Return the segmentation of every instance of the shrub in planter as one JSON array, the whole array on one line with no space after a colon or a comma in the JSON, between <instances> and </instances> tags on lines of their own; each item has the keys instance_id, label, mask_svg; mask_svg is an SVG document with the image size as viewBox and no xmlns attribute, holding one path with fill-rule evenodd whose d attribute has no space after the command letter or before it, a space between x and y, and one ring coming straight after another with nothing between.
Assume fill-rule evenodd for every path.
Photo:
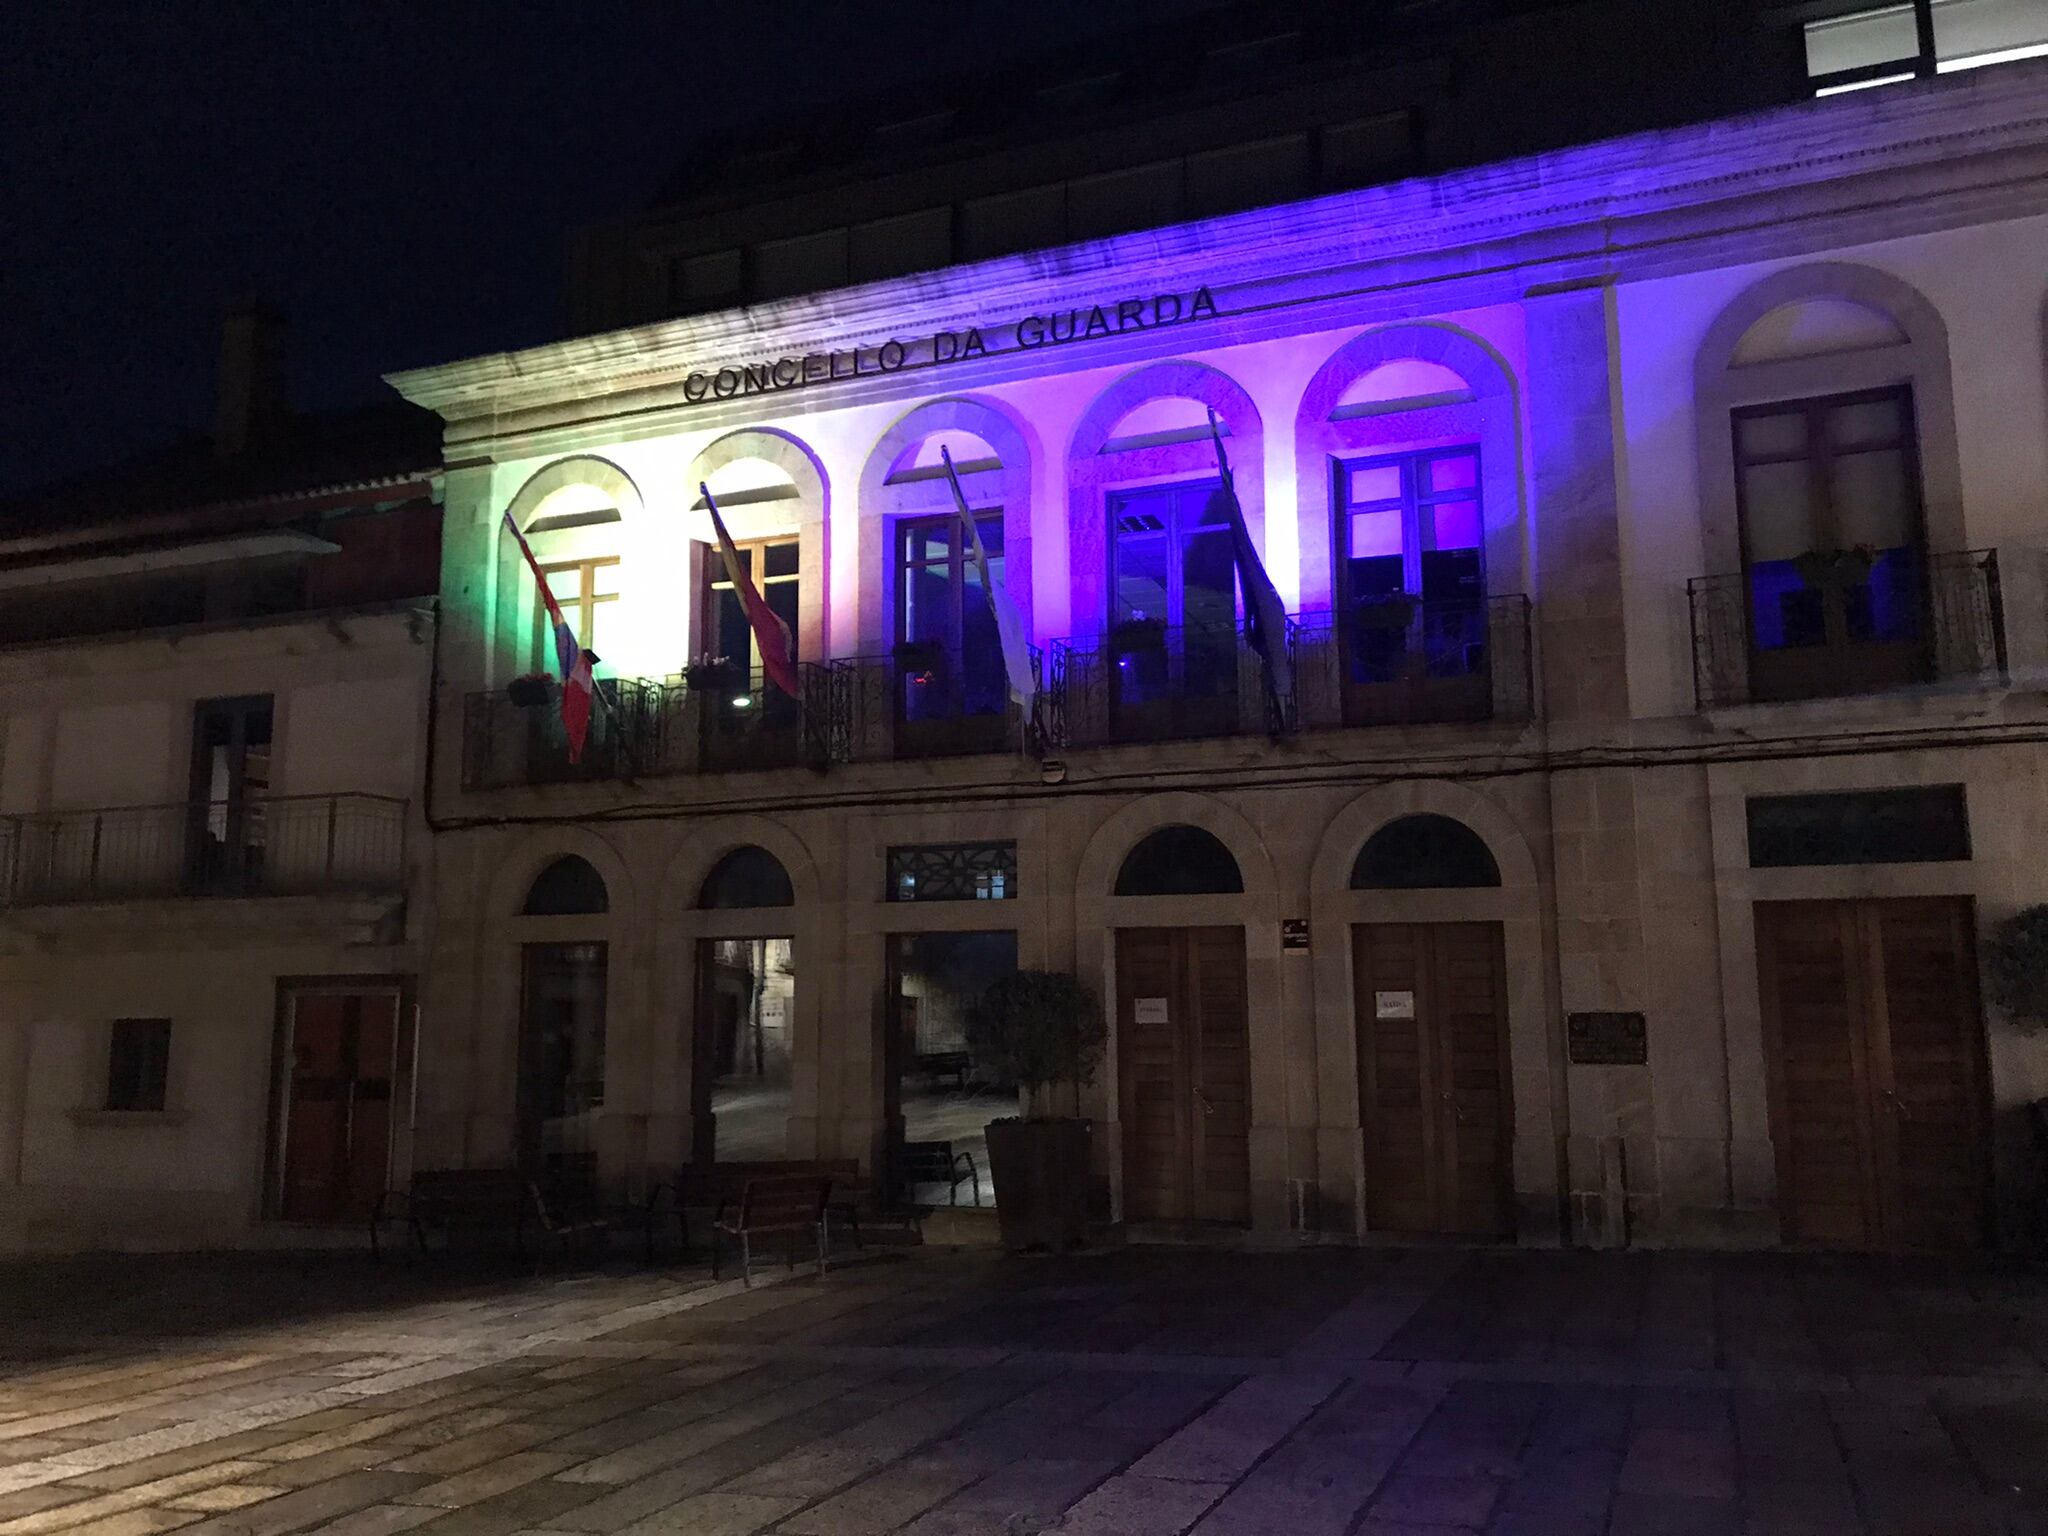
<instances>
[{"instance_id":1,"label":"shrub in planter","mask_svg":"<svg viewBox=\"0 0 2048 1536\"><path fill-rule=\"evenodd\" d=\"M1088 1120L1054 1113L1051 1101L1056 1086L1070 1086L1078 1110L1079 1088L1092 1080L1106 1047L1107 1027L1101 1004L1091 989L1070 974L1020 970L991 983L968 1019L968 1040L978 1062L1000 1080L1017 1082L1024 1096L1024 1116L995 1121L987 1128L989 1152L1005 1246L1013 1250L1041 1247L1057 1251L1081 1245L1086 1240L1090 1167Z\"/></svg>"},{"instance_id":2,"label":"shrub in planter","mask_svg":"<svg viewBox=\"0 0 2048 1536\"><path fill-rule=\"evenodd\" d=\"M513 706L523 708L535 708L547 705L553 697L554 683L549 673L530 673L513 679L507 685L507 699Z\"/></svg>"},{"instance_id":3,"label":"shrub in planter","mask_svg":"<svg viewBox=\"0 0 2048 1536\"><path fill-rule=\"evenodd\" d=\"M2048 1027L2048 905L2034 905L2000 922L1985 941L1985 992L1990 1001L2023 1025L2037 1029Z\"/></svg>"}]
</instances>

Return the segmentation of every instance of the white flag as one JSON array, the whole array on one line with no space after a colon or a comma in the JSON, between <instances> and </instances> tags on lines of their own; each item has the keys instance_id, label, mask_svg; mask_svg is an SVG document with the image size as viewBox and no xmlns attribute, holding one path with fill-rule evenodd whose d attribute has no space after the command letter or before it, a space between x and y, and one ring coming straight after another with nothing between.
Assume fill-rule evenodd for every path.
<instances>
[{"instance_id":1,"label":"white flag","mask_svg":"<svg viewBox=\"0 0 2048 1536\"><path fill-rule=\"evenodd\" d=\"M1026 726L1030 725L1037 681L1023 618L1006 588L993 579L979 529L967 503L948 449L941 445L941 456L960 517L996 621L1004 664L1013 700L1020 706Z\"/></svg>"}]
</instances>

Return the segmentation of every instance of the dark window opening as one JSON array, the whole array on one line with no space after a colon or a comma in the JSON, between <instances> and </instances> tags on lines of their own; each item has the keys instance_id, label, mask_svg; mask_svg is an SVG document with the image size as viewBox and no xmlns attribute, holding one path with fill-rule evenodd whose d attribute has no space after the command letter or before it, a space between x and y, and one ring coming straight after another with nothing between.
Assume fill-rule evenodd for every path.
<instances>
[{"instance_id":1,"label":"dark window opening","mask_svg":"<svg viewBox=\"0 0 2048 1536\"><path fill-rule=\"evenodd\" d=\"M772 853L754 844L733 849L722 857L707 876L699 893L698 907L709 910L725 910L747 908L789 907L794 905L793 888L785 867Z\"/></svg>"},{"instance_id":2,"label":"dark window opening","mask_svg":"<svg viewBox=\"0 0 2048 1536\"><path fill-rule=\"evenodd\" d=\"M602 877L590 863L579 856L570 855L558 858L547 866L534 880L522 909L522 916L600 915L608 912L608 893Z\"/></svg>"},{"instance_id":3,"label":"dark window opening","mask_svg":"<svg viewBox=\"0 0 2048 1536\"><path fill-rule=\"evenodd\" d=\"M1753 868L1964 861L1971 857L1966 801L1960 784L1892 790L1756 797L1747 800L1749 857Z\"/></svg>"},{"instance_id":4,"label":"dark window opening","mask_svg":"<svg viewBox=\"0 0 2048 1536\"><path fill-rule=\"evenodd\" d=\"M907 521L897 524L896 646L899 720L912 723L968 716L1001 716L1009 704L1009 688L993 609L964 527L956 515ZM1004 581L1004 522L999 510L977 510L975 519L993 582Z\"/></svg>"},{"instance_id":5,"label":"dark window opening","mask_svg":"<svg viewBox=\"0 0 2048 1536\"><path fill-rule=\"evenodd\" d=\"M888 852L886 899L893 902L1014 899L1017 894L1017 869L1016 844L1003 842L891 848Z\"/></svg>"},{"instance_id":6,"label":"dark window opening","mask_svg":"<svg viewBox=\"0 0 2048 1536\"><path fill-rule=\"evenodd\" d=\"M171 1020L164 1018L128 1018L114 1020L111 1033L104 1108L112 1112L162 1112L166 1107Z\"/></svg>"},{"instance_id":7,"label":"dark window opening","mask_svg":"<svg viewBox=\"0 0 2048 1536\"><path fill-rule=\"evenodd\" d=\"M1127 855L1117 875L1113 893L1120 896L1242 894L1243 886L1239 866L1227 847L1211 833L1187 824L1161 828L1141 840Z\"/></svg>"},{"instance_id":8,"label":"dark window opening","mask_svg":"<svg viewBox=\"0 0 2048 1536\"><path fill-rule=\"evenodd\" d=\"M1374 833L1361 848L1349 881L1352 889L1410 889L1497 888L1502 883L1497 863L1484 841L1469 828L1452 818L1431 814L1416 814L1396 819Z\"/></svg>"}]
</instances>

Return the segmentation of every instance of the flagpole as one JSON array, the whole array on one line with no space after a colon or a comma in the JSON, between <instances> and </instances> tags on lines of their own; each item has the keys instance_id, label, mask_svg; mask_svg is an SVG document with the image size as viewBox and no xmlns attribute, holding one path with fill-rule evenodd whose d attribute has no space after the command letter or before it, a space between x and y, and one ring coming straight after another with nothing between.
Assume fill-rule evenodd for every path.
<instances>
[{"instance_id":1,"label":"flagpole","mask_svg":"<svg viewBox=\"0 0 2048 1536\"><path fill-rule=\"evenodd\" d=\"M997 587L977 524L962 487L948 447L941 444L941 459L958 515L965 528L999 634L1006 676L1020 715L1019 755L1029 755L1029 734L1039 692L1038 681L1031 666L1029 642L1024 633L1022 616L1006 592Z\"/></svg>"}]
</instances>

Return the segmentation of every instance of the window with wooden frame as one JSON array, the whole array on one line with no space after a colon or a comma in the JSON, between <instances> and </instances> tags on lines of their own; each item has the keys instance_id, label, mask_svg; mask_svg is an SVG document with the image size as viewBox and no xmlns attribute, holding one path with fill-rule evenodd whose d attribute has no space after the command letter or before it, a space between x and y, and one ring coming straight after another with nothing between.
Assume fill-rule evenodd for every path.
<instances>
[{"instance_id":1,"label":"window with wooden frame","mask_svg":"<svg viewBox=\"0 0 2048 1536\"><path fill-rule=\"evenodd\" d=\"M1008 707L1008 685L994 613L963 525L955 514L901 521L895 527L897 566L895 632L902 719L916 720L1000 714ZM1003 522L1000 509L981 509L974 515L993 581L1003 581Z\"/></svg>"},{"instance_id":2,"label":"window with wooden frame","mask_svg":"<svg viewBox=\"0 0 2048 1536\"><path fill-rule=\"evenodd\" d=\"M166 1110L171 1019L165 1018L126 1018L113 1021L109 1041L108 1066L103 1107L110 1112L159 1113Z\"/></svg>"},{"instance_id":3,"label":"window with wooden frame","mask_svg":"<svg viewBox=\"0 0 2048 1536\"><path fill-rule=\"evenodd\" d=\"M705 546L703 557L704 581L699 659L706 662L725 661L745 668L750 677L759 677L761 666L760 650L738 594L716 546ZM740 565L772 611L789 627L793 661L797 656L799 601L799 544L795 536L735 543Z\"/></svg>"},{"instance_id":4,"label":"window with wooden frame","mask_svg":"<svg viewBox=\"0 0 2048 1536\"><path fill-rule=\"evenodd\" d=\"M1739 524L1750 635L1753 691L1760 697L1786 697L1910 679L1924 668L1927 562L1911 390L1903 386L1736 409L1732 412Z\"/></svg>"},{"instance_id":5,"label":"window with wooden frame","mask_svg":"<svg viewBox=\"0 0 2048 1536\"><path fill-rule=\"evenodd\" d=\"M612 556L543 565L550 591L582 648L593 656L593 673L601 678L615 675L607 656L618 613L620 558ZM556 672L555 645L545 604L536 602L533 655L535 671Z\"/></svg>"}]
</instances>

